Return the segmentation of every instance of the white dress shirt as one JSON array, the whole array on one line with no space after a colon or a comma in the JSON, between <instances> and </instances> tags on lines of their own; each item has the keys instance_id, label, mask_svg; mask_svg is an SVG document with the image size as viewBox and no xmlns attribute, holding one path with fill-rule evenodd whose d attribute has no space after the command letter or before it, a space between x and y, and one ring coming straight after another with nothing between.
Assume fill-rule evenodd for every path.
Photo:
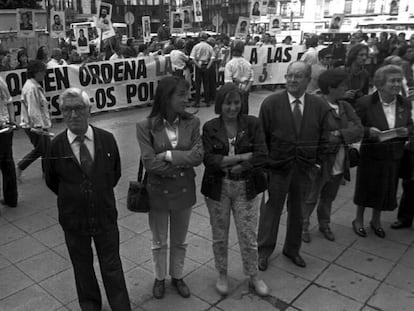
<instances>
[{"instance_id":1,"label":"white dress shirt","mask_svg":"<svg viewBox=\"0 0 414 311\"><path fill-rule=\"evenodd\" d=\"M76 140L76 139L78 135L74 134L69 128L67 131L67 137L72 150L76 158L80 165L80 142ZM94 141L94 134L92 129L89 125L86 134L85 132L84 139L84 143L88 149L91 156L94 161L95 150Z\"/></svg>"},{"instance_id":2,"label":"white dress shirt","mask_svg":"<svg viewBox=\"0 0 414 311\"><path fill-rule=\"evenodd\" d=\"M304 105L305 92L301 97L297 98L293 96L288 92L287 94L288 94L289 101L291 108L292 112L293 112L296 104L295 101L298 100L300 101L299 107L303 117Z\"/></svg>"},{"instance_id":3,"label":"white dress shirt","mask_svg":"<svg viewBox=\"0 0 414 311\"><path fill-rule=\"evenodd\" d=\"M341 174L344 172L345 151L344 145L342 143L336 155L335 161L333 166L332 168L332 172L331 172L333 176ZM334 109L337 115L339 115L339 107L338 105L334 105L329 102L330 107Z\"/></svg>"},{"instance_id":4,"label":"white dress shirt","mask_svg":"<svg viewBox=\"0 0 414 311\"><path fill-rule=\"evenodd\" d=\"M164 124L166 133L171 144L173 149L175 149L178 144L179 132L178 128L179 124L179 117L178 117L174 120L173 124L171 124L166 120L164 118ZM166 160L170 162L172 161L172 155L171 150L167 150L166 153Z\"/></svg>"},{"instance_id":5,"label":"white dress shirt","mask_svg":"<svg viewBox=\"0 0 414 311\"><path fill-rule=\"evenodd\" d=\"M382 98L379 92L379 96L382 106L388 125L389 129L391 129L395 128L396 108L396 98L391 102L390 103L386 103Z\"/></svg>"}]
</instances>

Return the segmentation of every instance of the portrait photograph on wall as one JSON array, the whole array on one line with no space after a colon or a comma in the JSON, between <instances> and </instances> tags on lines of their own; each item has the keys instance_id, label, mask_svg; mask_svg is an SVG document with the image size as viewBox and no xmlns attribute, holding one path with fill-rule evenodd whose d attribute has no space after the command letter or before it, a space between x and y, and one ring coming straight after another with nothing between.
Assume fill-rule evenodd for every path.
<instances>
[{"instance_id":1,"label":"portrait photograph on wall","mask_svg":"<svg viewBox=\"0 0 414 311\"><path fill-rule=\"evenodd\" d=\"M35 32L34 15L34 11L25 9L17 9L16 12L17 35L19 37L26 38L30 38L35 37Z\"/></svg>"}]
</instances>

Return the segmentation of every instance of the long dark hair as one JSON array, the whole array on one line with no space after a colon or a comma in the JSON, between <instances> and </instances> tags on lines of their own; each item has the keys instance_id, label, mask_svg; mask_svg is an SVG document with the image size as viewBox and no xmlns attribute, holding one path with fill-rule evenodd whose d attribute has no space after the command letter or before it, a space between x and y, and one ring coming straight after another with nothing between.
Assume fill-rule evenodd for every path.
<instances>
[{"instance_id":1,"label":"long dark hair","mask_svg":"<svg viewBox=\"0 0 414 311\"><path fill-rule=\"evenodd\" d=\"M47 53L43 50L47 47L45 46L40 46L38 50L37 49L36 60L44 61L47 55Z\"/></svg>"},{"instance_id":2,"label":"long dark hair","mask_svg":"<svg viewBox=\"0 0 414 311\"><path fill-rule=\"evenodd\" d=\"M189 89L190 87L189 83L184 79L180 77L174 76L169 76L160 80L155 92L154 101L153 106L152 104L152 109L148 118L158 117L165 118L167 117L167 112L170 106L170 101L172 96L177 89L177 88L181 86L185 88ZM187 113L180 115L185 118L191 118L193 114Z\"/></svg>"},{"instance_id":3,"label":"long dark hair","mask_svg":"<svg viewBox=\"0 0 414 311\"><path fill-rule=\"evenodd\" d=\"M350 67L355 60L356 60L358 55L361 50L366 49L368 52L368 46L367 46L363 44L358 44L354 46L353 46L349 51L347 59L345 66L348 67Z\"/></svg>"}]
</instances>

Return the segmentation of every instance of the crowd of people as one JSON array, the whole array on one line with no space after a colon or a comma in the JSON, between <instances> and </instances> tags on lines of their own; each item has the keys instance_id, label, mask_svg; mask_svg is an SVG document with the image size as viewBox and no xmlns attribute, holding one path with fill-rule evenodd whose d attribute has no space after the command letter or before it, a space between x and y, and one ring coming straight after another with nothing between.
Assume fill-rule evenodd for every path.
<instances>
[{"instance_id":1,"label":"crowd of people","mask_svg":"<svg viewBox=\"0 0 414 311\"><path fill-rule=\"evenodd\" d=\"M335 241L335 233L330 229L332 205L344 180L350 180L350 167L357 166L354 199L357 215L350 222L356 235L365 239L368 235L364 224L365 208L372 208L370 226L374 234L381 238L387 236L381 221L381 212L394 210L398 207L397 192L399 179L403 178L403 196L399 203L398 220L390 226L395 229L411 227L413 219L414 168L413 119L412 115L414 42L401 44L394 50L389 42L386 55L378 52L374 68L368 60L372 45L359 40L345 50L338 42L318 51L318 37L308 38L308 48L301 60L290 63L285 74L285 89L268 96L261 105L258 117L248 114L248 95L254 79L251 65L242 57L246 42L239 40L231 42L219 41L202 34L197 43L178 39L169 45L173 74L162 79L157 85L150 115L137 123L136 132L143 165L147 171L146 186L150 207L148 218L151 232L154 269L153 297L164 298L167 274L171 276L171 283L182 297L187 298L192 294L183 277L186 252L186 237L193 207L196 201L195 167L204 164L201 192L204 196L210 218L213 252L218 276L215 288L222 295L228 294L228 246L230 216L234 217L244 270L249 279L249 287L260 296L268 296L271 290L259 276L258 271L267 271L269 258L275 250L281 215L286 202L288 214L285 239L282 253L296 265L305 269L306 263L300 252L302 242L311 243L310 217L316 206L319 231L328 241ZM91 107L88 95L80 89L69 88L60 95L60 108L67 129L51 140L48 130L52 125L41 83L47 69L44 49L37 59L27 63L28 78L22 90L22 120L27 134L34 148L15 168L12 153L12 130L0 133L4 205L17 207L17 182L23 170L40 156L46 184L58 197L59 221L65 234L65 240L74 270L78 299L82 310L100 310L102 301L93 265L92 239L95 245L109 304L113 310L131 310L119 252L119 235L114 189L121 175L120 158L116 140L112 134L89 124ZM196 115L186 111L190 97L190 84L184 72L194 66L196 92L194 105L199 107L201 100L200 86L202 82L206 106L213 105L216 116L202 125ZM15 117L10 94L4 81L0 78L0 115L2 124L14 124ZM212 76L216 75L218 56L216 46L230 44L232 57L224 66L224 85L218 88ZM355 150L354 143L360 143L359 152Z\"/></svg>"}]
</instances>

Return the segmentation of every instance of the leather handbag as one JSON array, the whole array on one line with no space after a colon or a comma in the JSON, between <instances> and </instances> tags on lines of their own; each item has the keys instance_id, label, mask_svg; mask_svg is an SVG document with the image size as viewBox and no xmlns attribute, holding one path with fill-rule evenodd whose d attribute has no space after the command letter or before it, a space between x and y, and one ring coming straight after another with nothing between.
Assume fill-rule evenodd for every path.
<instances>
[{"instance_id":1,"label":"leather handbag","mask_svg":"<svg viewBox=\"0 0 414 311\"><path fill-rule=\"evenodd\" d=\"M127 198L127 207L131 212L142 213L148 213L150 209L149 196L146 188L147 180L147 173L146 171L143 177L143 173L144 169L143 165L142 158L140 158L138 174L137 181L130 181Z\"/></svg>"},{"instance_id":2,"label":"leather handbag","mask_svg":"<svg viewBox=\"0 0 414 311\"><path fill-rule=\"evenodd\" d=\"M359 151L357 148L350 146L348 150L348 156L350 165L350 169L351 168L358 166L360 157Z\"/></svg>"}]
</instances>

